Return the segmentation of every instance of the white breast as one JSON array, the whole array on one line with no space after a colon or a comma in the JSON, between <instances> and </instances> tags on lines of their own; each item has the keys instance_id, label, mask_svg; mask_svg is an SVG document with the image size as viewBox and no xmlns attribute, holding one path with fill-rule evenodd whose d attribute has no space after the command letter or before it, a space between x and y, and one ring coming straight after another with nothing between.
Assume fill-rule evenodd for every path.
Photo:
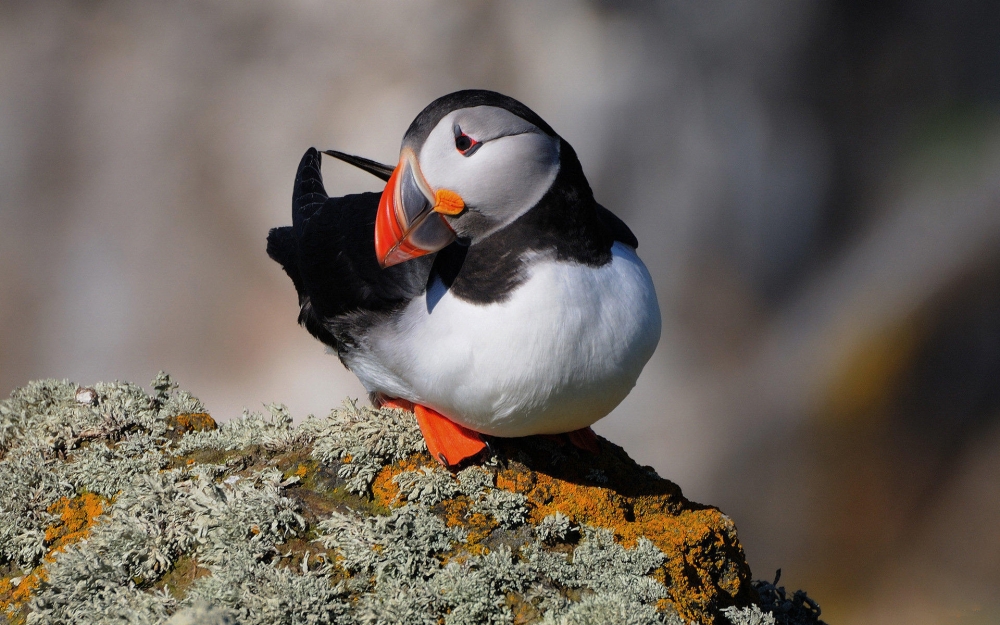
<instances>
[{"instance_id":1,"label":"white breast","mask_svg":"<svg viewBox=\"0 0 1000 625\"><path fill-rule=\"evenodd\" d=\"M414 300L393 323L377 328L369 335L367 349L356 350L347 363L368 389L423 404L476 431L504 437L565 432L587 427L610 412L628 394L659 341L661 320L653 285L645 266L631 248L617 242L612 249L613 261L599 268L551 260L534 263L529 277L503 304L477 305L456 298L438 282L424 295Z\"/></svg>"}]
</instances>

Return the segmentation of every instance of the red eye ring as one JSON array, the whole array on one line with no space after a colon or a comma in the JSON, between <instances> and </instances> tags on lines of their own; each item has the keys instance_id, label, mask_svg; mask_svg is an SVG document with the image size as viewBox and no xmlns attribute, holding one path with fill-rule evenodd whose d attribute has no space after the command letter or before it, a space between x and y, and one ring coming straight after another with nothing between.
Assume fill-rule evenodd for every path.
<instances>
[{"instance_id":1,"label":"red eye ring","mask_svg":"<svg viewBox=\"0 0 1000 625\"><path fill-rule=\"evenodd\" d=\"M479 143L467 135L463 133L456 136L455 141L456 149L463 154L467 154L475 146Z\"/></svg>"},{"instance_id":2,"label":"red eye ring","mask_svg":"<svg viewBox=\"0 0 1000 625\"><path fill-rule=\"evenodd\" d=\"M464 133L459 125L455 124L453 128L456 149L464 156L468 157L475 153L483 144Z\"/></svg>"}]
</instances>

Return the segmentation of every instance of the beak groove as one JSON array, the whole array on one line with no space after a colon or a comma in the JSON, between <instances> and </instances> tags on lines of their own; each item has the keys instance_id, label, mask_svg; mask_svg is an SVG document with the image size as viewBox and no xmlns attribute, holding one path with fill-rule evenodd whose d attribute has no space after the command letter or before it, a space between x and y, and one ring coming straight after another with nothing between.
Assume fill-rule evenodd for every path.
<instances>
[{"instance_id":1,"label":"beak groove","mask_svg":"<svg viewBox=\"0 0 1000 625\"><path fill-rule=\"evenodd\" d=\"M455 215L464 210L464 203L459 195L446 189L433 193L422 176L415 156L409 148L402 153L399 163L390 175L380 200L375 222L375 251L380 266L386 268L442 249L455 240L456 235L443 215Z\"/></svg>"}]
</instances>

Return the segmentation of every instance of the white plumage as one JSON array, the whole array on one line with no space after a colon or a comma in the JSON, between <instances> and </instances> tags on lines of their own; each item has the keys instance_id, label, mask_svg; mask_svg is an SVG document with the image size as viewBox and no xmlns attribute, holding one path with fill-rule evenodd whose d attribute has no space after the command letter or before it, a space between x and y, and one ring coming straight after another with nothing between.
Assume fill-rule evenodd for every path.
<instances>
[{"instance_id":1,"label":"white plumage","mask_svg":"<svg viewBox=\"0 0 1000 625\"><path fill-rule=\"evenodd\" d=\"M486 305L470 303L457 298L438 281L424 295L411 301L402 314L370 333L363 349L354 349L346 363L368 390L406 399L432 408L459 423L481 433L510 436L565 432L587 427L609 413L629 393L657 344L660 333L660 313L649 272L631 247L618 242L612 247L613 261L598 268L545 258L531 258L528 279L503 302Z\"/></svg>"}]
</instances>

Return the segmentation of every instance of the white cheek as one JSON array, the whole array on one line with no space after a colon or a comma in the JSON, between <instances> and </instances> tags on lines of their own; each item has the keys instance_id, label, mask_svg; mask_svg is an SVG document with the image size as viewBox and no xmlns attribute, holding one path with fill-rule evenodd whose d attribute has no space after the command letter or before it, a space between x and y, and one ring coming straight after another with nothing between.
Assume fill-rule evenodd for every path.
<instances>
[{"instance_id":1,"label":"white cheek","mask_svg":"<svg viewBox=\"0 0 1000 625\"><path fill-rule=\"evenodd\" d=\"M536 204L550 187L558 171L558 151L553 141L547 137L536 133L531 133L497 139L486 144L476 153L466 160L472 161L480 157L479 162L469 163L474 178L459 182L460 186L456 191L463 195L463 189L468 195L468 203L483 210L507 210L519 214Z\"/></svg>"},{"instance_id":2,"label":"white cheek","mask_svg":"<svg viewBox=\"0 0 1000 625\"><path fill-rule=\"evenodd\" d=\"M558 144L548 136L533 132L499 138L485 143L471 156L465 157L452 146L441 150L441 142L425 146L421 156L421 166L428 183L435 189L446 188L458 193L470 207L499 218L502 222L509 222L536 204L553 183L559 168Z\"/></svg>"}]
</instances>

